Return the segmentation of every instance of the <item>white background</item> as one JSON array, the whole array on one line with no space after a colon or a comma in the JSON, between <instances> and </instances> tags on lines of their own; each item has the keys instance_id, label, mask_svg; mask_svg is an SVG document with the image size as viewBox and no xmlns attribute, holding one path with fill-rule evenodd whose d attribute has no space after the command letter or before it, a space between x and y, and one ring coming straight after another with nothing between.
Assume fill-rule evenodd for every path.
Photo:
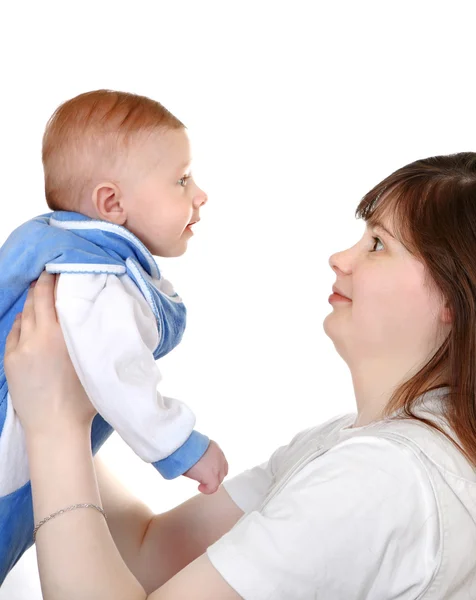
<instances>
[{"instance_id":1,"label":"white background","mask_svg":"<svg viewBox=\"0 0 476 600\"><path fill-rule=\"evenodd\" d=\"M322 329L322 321L331 308L327 301L334 278L327 262L331 253L355 242L364 228L353 216L360 197L377 182L403 164L430 155L475 149L474 21L469 13L472 2L407 1L391 2L243 1L158 1L57 3L53 1L2 2L0 12L1 90L1 241L21 222L47 210L44 200L40 151L44 124L59 103L84 91L108 87L147 95L161 102L187 125L195 152L194 175L210 198L185 257L159 262L165 276L172 280L188 306L189 326L182 345L160 363L164 378L163 392L185 400L196 412L198 429L220 442L229 460L231 476L263 460L299 430L354 407L350 376ZM164 511L194 494L196 483L183 479L165 483L151 466L144 464L114 435L101 452L110 466L153 510ZM0 600L41 599L34 550L29 550L0 589Z\"/></svg>"}]
</instances>

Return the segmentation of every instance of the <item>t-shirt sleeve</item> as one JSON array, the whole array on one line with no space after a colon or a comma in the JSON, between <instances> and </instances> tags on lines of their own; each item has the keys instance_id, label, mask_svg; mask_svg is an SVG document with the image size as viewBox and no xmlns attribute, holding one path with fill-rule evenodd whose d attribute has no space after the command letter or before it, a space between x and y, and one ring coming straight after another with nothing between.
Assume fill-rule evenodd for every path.
<instances>
[{"instance_id":1,"label":"t-shirt sleeve","mask_svg":"<svg viewBox=\"0 0 476 600\"><path fill-rule=\"evenodd\" d=\"M258 509L265 498L271 485L273 484L276 473L286 460L290 452L299 444L304 440L311 429L307 429L297 434L289 443L282 446L275 450L268 460L233 477L224 481L223 485L230 496L235 503L244 513L248 513Z\"/></svg>"},{"instance_id":2,"label":"t-shirt sleeve","mask_svg":"<svg viewBox=\"0 0 476 600\"><path fill-rule=\"evenodd\" d=\"M56 301L56 308L69 353L77 373L92 403L101 415L143 460L157 464L171 456L187 443L186 457L190 464L184 466L184 471L191 467L203 454L206 449L206 443L196 444L196 435L192 435L196 417L182 401L162 396L157 388L162 377L154 359L153 352L158 342L158 334L155 319L147 303L128 277L104 274L62 274L58 281Z\"/></svg>"},{"instance_id":3,"label":"t-shirt sleeve","mask_svg":"<svg viewBox=\"0 0 476 600\"><path fill-rule=\"evenodd\" d=\"M272 599L277 600L323 598L335 600L397 598L416 598L429 582L436 567L439 544L438 511L428 474L411 450L399 443L375 437L359 437L342 442L304 467L260 511L254 510L242 518L235 527L207 550L211 562L232 588L246 600Z\"/></svg>"}]
</instances>

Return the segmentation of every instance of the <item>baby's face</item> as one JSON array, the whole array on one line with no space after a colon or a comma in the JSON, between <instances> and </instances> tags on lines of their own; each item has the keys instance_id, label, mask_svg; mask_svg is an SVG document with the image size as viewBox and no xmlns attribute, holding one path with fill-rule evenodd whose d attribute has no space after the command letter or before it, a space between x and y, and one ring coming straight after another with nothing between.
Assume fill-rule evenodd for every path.
<instances>
[{"instance_id":1,"label":"baby's face","mask_svg":"<svg viewBox=\"0 0 476 600\"><path fill-rule=\"evenodd\" d=\"M136 154L140 162L142 152L144 163L151 162L151 167L146 169L138 168L136 172L131 172L122 183L123 204L127 214L127 219L124 225L143 242L152 254L166 257L179 256L186 252L188 241L193 234L191 225L200 220L200 209L207 200L207 194L196 185L191 175L191 157L189 140L185 129L167 131L150 137Z\"/></svg>"}]
</instances>

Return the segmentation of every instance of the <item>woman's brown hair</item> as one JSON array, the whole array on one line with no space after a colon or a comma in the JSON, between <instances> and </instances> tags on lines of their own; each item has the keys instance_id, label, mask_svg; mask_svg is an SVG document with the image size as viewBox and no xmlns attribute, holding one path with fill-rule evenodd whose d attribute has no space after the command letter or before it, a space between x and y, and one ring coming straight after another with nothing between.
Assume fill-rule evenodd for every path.
<instances>
[{"instance_id":1,"label":"woman's brown hair","mask_svg":"<svg viewBox=\"0 0 476 600\"><path fill-rule=\"evenodd\" d=\"M429 285L435 285L442 294L451 315L451 330L446 339L430 360L412 377L395 390L385 411L386 417L398 410L401 418L415 418L447 435L440 426L431 420L415 415L416 400L423 393L441 385L441 375L445 377L444 385L449 386L448 401L444 403L444 416L459 440L453 440L472 464L476 467L476 153L465 152L443 156L438 156L416 161L395 171L364 196L356 210L356 217L364 219L370 225L390 216L397 237L407 249L425 265L429 279Z\"/></svg>"}]
</instances>

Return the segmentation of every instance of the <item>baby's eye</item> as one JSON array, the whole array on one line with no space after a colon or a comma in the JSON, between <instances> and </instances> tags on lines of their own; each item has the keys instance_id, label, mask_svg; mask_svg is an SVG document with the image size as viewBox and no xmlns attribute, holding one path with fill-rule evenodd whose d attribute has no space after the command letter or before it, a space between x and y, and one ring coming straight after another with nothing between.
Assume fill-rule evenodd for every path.
<instances>
[{"instance_id":1,"label":"baby's eye","mask_svg":"<svg viewBox=\"0 0 476 600\"><path fill-rule=\"evenodd\" d=\"M375 252L376 250L376 248L375 248L377 244L380 244L382 247L383 249L383 244L381 240L377 237L372 237L373 242L374 242L371 252Z\"/></svg>"},{"instance_id":2,"label":"baby's eye","mask_svg":"<svg viewBox=\"0 0 476 600\"><path fill-rule=\"evenodd\" d=\"M178 182L182 187L186 187L188 179L190 178L190 175L184 175L180 180L179 178Z\"/></svg>"}]
</instances>

